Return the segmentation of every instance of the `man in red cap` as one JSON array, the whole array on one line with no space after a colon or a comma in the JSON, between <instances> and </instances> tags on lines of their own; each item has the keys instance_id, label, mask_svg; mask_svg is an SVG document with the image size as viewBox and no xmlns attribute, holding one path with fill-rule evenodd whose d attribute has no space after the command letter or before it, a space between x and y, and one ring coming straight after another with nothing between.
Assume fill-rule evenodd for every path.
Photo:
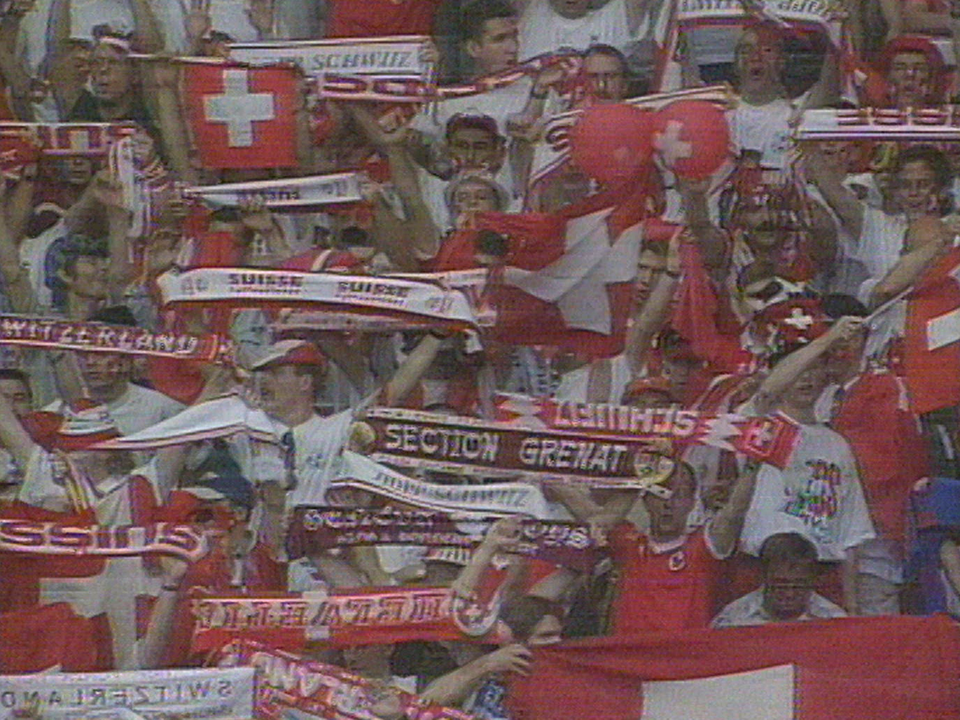
<instances>
[{"instance_id":1,"label":"man in red cap","mask_svg":"<svg viewBox=\"0 0 960 720\"><path fill-rule=\"evenodd\" d=\"M349 428L357 408L353 408L324 417L317 413L315 406L316 396L321 388L328 360L314 344L305 340L288 339L276 342L251 368L255 374L260 405L269 417L280 425L277 432L286 447L286 464L281 483L288 490L286 503L288 507L306 504L323 504L325 492L337 471L341 451L346 441ZM432 361L443 339L428 333L391 379L380 391L363 402L361 408L378 398L381 403L391 405L406 396ZM241 450L241 463L248 459L255 465L243 474L254 481L277 480L275 465L272 477L257 471L258 458Z\"/></svg>"}]
</instances>

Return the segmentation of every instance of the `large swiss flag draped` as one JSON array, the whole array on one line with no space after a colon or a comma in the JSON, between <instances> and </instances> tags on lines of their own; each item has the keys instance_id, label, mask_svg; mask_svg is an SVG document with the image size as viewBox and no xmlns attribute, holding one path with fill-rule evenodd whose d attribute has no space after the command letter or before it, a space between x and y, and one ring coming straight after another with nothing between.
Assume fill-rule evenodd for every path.
<instances>
[{"instance_id":1,"label":"large swiss flag draped","mask_svg":"<svg viewBox=\"0 0 960 720\"><path fill-rule=\"evenodd\" d=\"M523 345L550 345L577 351L595 358L612 356L622 352L634 294L634 284L643 240L644 192L642 188L631 197L597 196L555 215L532 213L517 215L489 213L481 217L479 227L493 230L509 238L509 249L505 266L493 275L488 293L498 313L494 334L500 342Z\"/></svg>"},{"instance_id":2,"label":"large swiss flag draped","mask_svg":"<svg viewBox=\"0 0 960 720\"><path fill-rule=\"evenodd\" d=\"M188 118L201 163L205 168L224 169L291 167L296 165L296 113L299 89L299 72L292 67L242 67L214 64L184 63L183 96Z\"/></svg>"},{"instance_id":3,"label":"large swiss flag draped","mask_svg":"<svg viewBox=\"0 0 960 720\"><path fill-rule=\"evenodd\" d=\"M920 414L960 403L960 248L954 248L939 261L918 283L908 300L904 352L905 379L912 409Z\"/></svg>"},{"instance_id":4,"label":"large swiss flag draped","mask_svg":"<svg viewBox=\"0 0 960 720\"><path fill-rule=\"evenodd\" d=\"M960 627L944 615L926 618L910 617L860 618L777 624L757 627L651 634L622 640L606 639L575 642L563 647L542 648L535 651L532 676L515 681L508 696L515 720L749 720L946 720L960 717Z\"/></svg>"}]
</instances>

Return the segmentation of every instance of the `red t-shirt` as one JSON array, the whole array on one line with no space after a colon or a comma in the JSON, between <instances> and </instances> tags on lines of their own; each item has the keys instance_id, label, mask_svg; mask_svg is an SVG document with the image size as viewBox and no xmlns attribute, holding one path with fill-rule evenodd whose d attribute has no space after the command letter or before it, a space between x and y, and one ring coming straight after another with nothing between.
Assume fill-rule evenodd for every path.
<instances>
[{"instance_id":1,"label":"red t-shirt","mask_svg":"<svg viewBox=\"0 0 960 720\"><path fill-rule=\"evenodd\" d=\"M333 0L328 23L327 38L392 36L403 35L431 35L435 14L443 0L369 0L362 2L355 0Z\"/></svg>"},{"instance_id":2,"label":"red t-shirt","mask_svg":"<svg viewBox=\"0 0 960 720\"><path fill-rule=\"evenodd\" d=\"M164 667L174 667L191 664L193 660L190 649L193 632L194 621L191 609L191 599L207 594L239 594L241 590L231 585L231 562L221 546L212 548L210 553L190 567L181 584L182 590L178 599L173 627L166 649ZM274 560L266 548L258 543L245 559L245 591L249 593L283 591L286 586L286 566Z\"/></svg>"},{"instance_id":3,"label":"red t-shirt","mask_svg":"<svg viewBox=\"0 0 960 720\"><path fill-rule=\"evenodd\" d=\"M609 538L611 553L620 576L613 612L612 628L615 635L628 635L640 632L668 631L708 627L713 614L715 588L719 579L721 562L709 551L702 528L692 533L680 547L660 554L653 552L646 537L631 524L623 523L612 529Z\"/></svg>"}]
</instances>

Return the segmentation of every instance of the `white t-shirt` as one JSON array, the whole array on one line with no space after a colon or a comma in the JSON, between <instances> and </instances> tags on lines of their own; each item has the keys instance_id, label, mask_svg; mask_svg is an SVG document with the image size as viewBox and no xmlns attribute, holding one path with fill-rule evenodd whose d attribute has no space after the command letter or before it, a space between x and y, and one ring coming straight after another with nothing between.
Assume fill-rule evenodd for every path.
<instances>
[{"instance_id":1,"label":"white t-shirt","mask_svg":"<svg viewBox=\"0 0 960 720\"><path fill-rule=\"evenodd\" d=\"M738 153L743 150L752 150L761 152L761 166L768 168L784 169L787 165L786 154L790 146L792 131L789 122L796 108L789 100L781 98L759 106L753 105L741 100L729 116L732 138Z\"/></svg>"},{"instance_id":2,"label":"white t-shirt","mask_svg":"<svg viewBox=\"0 0 960 720\"><path fill-rule=\"evenodd\" d=\"M580 18L574 19L565 18L555 12L547 0L533 0L528 6L519 22L519 58L523 60L565 48L584 50L591 45L601 43L611 45L621 49L631 41L625 0L611 0L600 8L590 11Z\"/></svg>"},{"instance_id":3,"label":"white t-shirt","mask_svg":"<svg viewBox=\"0 0 960 720\"><path fill-rule=\"evenodd\" d=\"M287 506L291 508L300 505L324 505L326 489L339 472L341 455L356 408L352 408L327 416L315 415L292 429L274 420L274 435L280 440L290 430L294 446L294 468L295 485L287 494ZM238 463L244 476L255 484L271 481L286 484L288 476L283 448L274 443L263 442L242 434L228 440L230 454Z\"/></svg>"},{"instance_id":4,"label":"white t-shirt","mask_svg":"<svg viewBox=\"0 0 960 720\"><path fill-rule=\"evenodd\" d=\"M876 537L858 476L854 457L846 441L837 433L825 426L800 424L800 438L787 466L782 470L766 464L760 468L753 498L746 515L740 541L741 550L752 555L758 555L763 542L771 535L784 532L801 533L817 546L819 560L839 561L844 559L845 551ZM740 409L744 414L751 415L749 404Z\"/></svg>"}]
</instances>

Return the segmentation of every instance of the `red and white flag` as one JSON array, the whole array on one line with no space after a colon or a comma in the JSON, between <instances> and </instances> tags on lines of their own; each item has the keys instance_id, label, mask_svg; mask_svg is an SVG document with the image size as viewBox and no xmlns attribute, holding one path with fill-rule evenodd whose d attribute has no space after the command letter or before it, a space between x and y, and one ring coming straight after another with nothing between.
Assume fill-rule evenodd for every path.
<instances>
[{"instance_id":1,"label":"red and white flag","mask_svg":"<svg viewBox=\"0 0 960 720\"><path fill-rule=\"evenodd\" d=\"M930 269L908 297L904 353L905 381L914 413L923 413L960 403L960 248L954 248Z\"/></svg>"},{"instance_id":2,"label":"red and white flag","mask_svg":"<svg viewBox=\"0 0 960 720\"><path fill-rule=\"evenodd\" d=\"M480 225L508 237L509 249L505 266L496 272L489 287L489 296L498 314L493 336L503 343L523 345L548 345L575 350L592 357L610 357L623 351L643 235L641 221L644 211L640 197L635 197L618 204L592 209L569 210L564 214L549 215L538 213L515 215L491 213L480 218ZM600 206L594 198L593 208Z\"/></svg>"},{"instance_id":3,"label":"red and white flag","mask_svg":"<svg viewBox=\"0 0 960 720\"><path fill-rule=\"evenodd\" d=\"M291 67L240 67L222 64L186 62L184 66L183 96L194 141L202 166L213 169L269 168L296 166L296 114L298 101L300 74L298 69Z\"/></svg>"},{"instance_id":4,"label":"red and white flag","mask_svg":"<svg viewBox=\"0 0 960 720\"><path fill-rule=\"evenodd\" d=\"M631 638L586 640L567 647L545 647L535 651L532 676L516 680L507 696L514 720L655 720L897 720L943 720L960 717L960 627L945 616L860 618L776 624L756 627L645 634Z\"/></svg>"}]
</instances>

